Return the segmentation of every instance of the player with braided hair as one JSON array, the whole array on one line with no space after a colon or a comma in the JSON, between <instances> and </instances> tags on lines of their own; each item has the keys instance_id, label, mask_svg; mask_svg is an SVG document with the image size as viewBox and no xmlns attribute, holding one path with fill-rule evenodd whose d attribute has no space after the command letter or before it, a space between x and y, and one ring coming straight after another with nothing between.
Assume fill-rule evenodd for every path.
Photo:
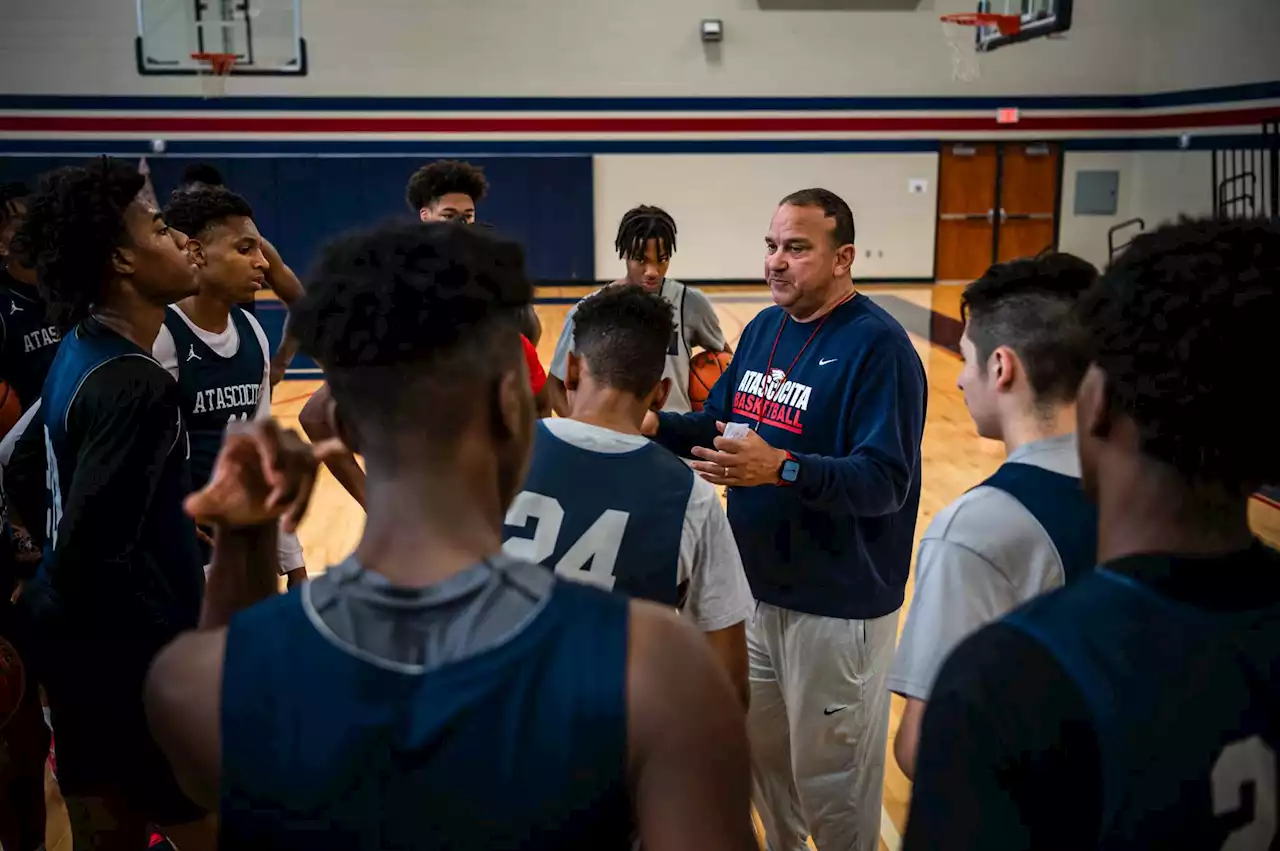
<instances>
[{"instance_id":1,"label":"player with braided hair","mask_svg":"<svg viewBox=\"0 0 1280 851\"><path fill-rule=\"evenodd\" d=\"M659 295L672 305L675 313L675 326L668 349L664 377L670 379L671 388L663 411L685 413L692 410L689 395L690 362L695 346L713 352L733 352L725 339L713 306L701 291L665 276L676 247L677 228L673 217L663 209L643 204L627 212L620 222L615 241L618 256L626 262L627 276L614 284L631 283ZM562 332L555 349L547 380L553 408L562 416L569 416L570 408L565 382L569 355L574 349L574 320L579 305L575 305L566 315Z\"/></svg>"},{"instance_id":2,"label":"player with braided hair","mask_svg":"<svg viewBox=\"0 0 1280 851\"><path fill-rule=\"evenodd\" d=\"M154 654L178 633L197 624L205 583L194 524L181 508L191 483L179 387L150 354L169 305L199 291L185 235L169 227L159 212L139 197L145 180L132 165L104 157L85 166L64 168L46 178L30 203L26 225L40 287L64 334L44 387L39 423L49 460L45 554L37 575L19 598L36 625L41 675L57 732L58 776L77 847L146 848L149 822L160 826L183 850L213 848L216 832L212 818L183 795L149 732L141 703L142 682Z\"/></svg>"},{"instance_id":3,"label":"player with braided hair","mask_svg":"<svg viewBox=\"0 0 1280 851\"><path fill-rule=\"evenodd\" d=\"M1263 221L1201 219L1168 224L1138 237L1084 297L1081 310L1091 361L1077 395L1077 430L1083 487L1099 509L1098 568L1066 587L1033 601L964 640L941 668L925 716L905 848L1275 848L1280 732L1280 557L1250 532L1246 508L1255 487L1280 478L1280 455L1268 395L1254 367L1270 359L1280 312L1280 227Z\"/></svg>"}]
</instances>

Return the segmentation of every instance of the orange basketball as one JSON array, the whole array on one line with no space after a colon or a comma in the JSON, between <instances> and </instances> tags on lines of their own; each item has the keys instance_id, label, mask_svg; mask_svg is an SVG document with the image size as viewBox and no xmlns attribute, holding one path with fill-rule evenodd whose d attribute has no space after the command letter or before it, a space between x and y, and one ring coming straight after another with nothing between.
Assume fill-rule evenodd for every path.
<instances>
[{"instance_id":1,"label":"orange basketball","mask_svg":"<svg viewBox=\"0 0 1280 851\"><path fill-rule=\"evenodd\" d=\"M727 369L732 357L729 353L703 351L692 358L690 364L690 375L688 391L692 409L696 411L701 411L705 402L717 380Z\"/></svg>"},{"instance_id":2,"label":"orange basketball","mask_svg":"<svg viewBox=\"0 0 1280 851\"><path fill-rule=\"evenodd\" d=\"M0 437L6 435L22 416L23 410L18 397L5 382L0 381Z\"/></svg>"}]
</instances>

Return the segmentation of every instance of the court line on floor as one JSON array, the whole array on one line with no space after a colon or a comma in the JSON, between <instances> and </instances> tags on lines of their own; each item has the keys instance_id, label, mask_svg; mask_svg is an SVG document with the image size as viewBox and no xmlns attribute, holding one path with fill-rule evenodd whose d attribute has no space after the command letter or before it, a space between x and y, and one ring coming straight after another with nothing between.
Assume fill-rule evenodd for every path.
<instances>
[{"instance_id":1,"label":"court line on floor","mask_svg":"<svg viewBox=\"0 0 1280 851\"><path fill-rule=\"evenodd\" d=\"M902 842L901 836L898 830L886 808L882 804L882 814L880 836L888 851L900 851Z\"/></svg>"}]
</instances>

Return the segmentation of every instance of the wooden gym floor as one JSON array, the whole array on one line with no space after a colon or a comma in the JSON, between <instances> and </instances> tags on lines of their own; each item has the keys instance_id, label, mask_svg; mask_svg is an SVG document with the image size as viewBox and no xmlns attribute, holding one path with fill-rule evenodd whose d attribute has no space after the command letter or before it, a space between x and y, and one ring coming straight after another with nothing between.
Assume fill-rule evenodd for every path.
<instances>
[{"instance_id":1,"label":"wooden gym floor","mask_svg":"<svg viewBox=\"0 0 1280 851\"><path fill-rule=\"evenodd\" d=\"M906 326L925 366L929 383L928 413L923 444L923 490L916 540L937 511L995 470L1004 458L1001 444L977 437L956 383L961 364L958 354L960 284L940 284L932 286L860 286ZM364 514L326 470L318 483L309 514L298 531L312 575L343 559L355 546L363 526ZM747 322L770 303L768 292L759 286L707 288L728 339L735 344ZM908 808L911 784L899 771L890 746L886 759L887 769L883 805L881 849L897 851ZM566 313L574 300L590 290L585 288L540 288L538 309L544 328L539 350L544 365L548 365ZM319 381L287 380L276 388L273 412L284 424L297 428L297 415ZM48 844L49 851L71 851L72 843L57 786L47 783L49 805ZM1274 545L1280 546L1280 505L1260 498L1251 505L1251 519L1257 531ZM893 697L890 743L899 723L903 702ZM913 586L909 581L907 595L909 607ZM898 626L906 620L904 607Z\"/></svg>"}]
</instances>

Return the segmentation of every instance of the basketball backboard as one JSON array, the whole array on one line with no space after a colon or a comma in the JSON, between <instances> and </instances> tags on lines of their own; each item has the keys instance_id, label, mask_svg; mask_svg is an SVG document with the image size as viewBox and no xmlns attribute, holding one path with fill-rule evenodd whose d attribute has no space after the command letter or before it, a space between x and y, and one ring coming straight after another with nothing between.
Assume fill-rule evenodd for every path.
<instances>
[{"instance_id":1,"label":"basketball backboard","mask_svg":"<svg viewBox=\"0 0 1280 851\"><path fill-rule=\"evenodd\" d=\"M137 0L138 35L136 41L138 73L150 75L193 75L201 72L202 64L192 54L220 53L235 54L237 59L230 73L253 75L303 75L307 67L305 44L301 34L300 0Z\"/></svg>"},{"instance_id":2,"label":"basketball backboard","mask_svg":"<svg viewBox=\"0 0 1280 851\"><path fill-rule=\"evenodd\" d=\"M1011 44L1055 35L1067 31L1071 25L1073 0L978 0L976 11L984 13L1019 15L1021 19L1021 29L1017 34L1004 35L994 26L978 26L977 31L977 48L981 51L989 51Z\"/></svg>"}]
</instances>

